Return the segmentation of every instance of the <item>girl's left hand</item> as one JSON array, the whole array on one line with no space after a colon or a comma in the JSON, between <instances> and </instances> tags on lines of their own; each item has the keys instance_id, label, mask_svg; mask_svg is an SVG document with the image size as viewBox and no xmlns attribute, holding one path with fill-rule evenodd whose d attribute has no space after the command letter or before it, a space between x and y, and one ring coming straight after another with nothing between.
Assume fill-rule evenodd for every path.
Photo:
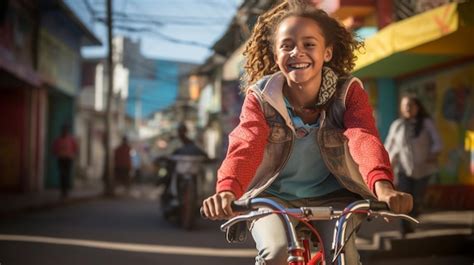
<instances>
[{"instance_id":1,"label":"girl's left hand","mask_svg":"<svg viewBox=\"0 0 474 265\"><path fill-rule=\"evenodd\" d=\"M378 200L387 203L389 207L394 213L398 213L407 214L412 210L413 206L413 198L410 194L403 192L398 191L394 189L392 184L390 182L382 180L375 183L375 191L377 195Z\"/></svg>"}]
</instances>

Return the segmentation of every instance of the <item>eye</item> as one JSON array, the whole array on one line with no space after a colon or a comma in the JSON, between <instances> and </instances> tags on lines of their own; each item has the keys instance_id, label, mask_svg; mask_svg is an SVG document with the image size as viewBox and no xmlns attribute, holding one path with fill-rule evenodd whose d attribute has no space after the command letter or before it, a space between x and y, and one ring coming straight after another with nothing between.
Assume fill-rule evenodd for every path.
<instances>
[{"instance_id":1,"label":"eye","mask_svg":"<svg viewBox=\"0 0 474 265\"><path fill-rule=\"evenodd\" d=\"M293 45L292 45L288 43L283 43L280 45L280 49L286 51L292 50Z\"/></svg>"},{"instance_id":2,"label":"eye","mask_svg":"<svg viewBox=\"0 0 474 265\"><path fill-rule=\"evenodd\" d=\"M315 47L317 45L315 43L309 42L305 44L306 47L311 48Z\"/></svg>"}]
</instances>

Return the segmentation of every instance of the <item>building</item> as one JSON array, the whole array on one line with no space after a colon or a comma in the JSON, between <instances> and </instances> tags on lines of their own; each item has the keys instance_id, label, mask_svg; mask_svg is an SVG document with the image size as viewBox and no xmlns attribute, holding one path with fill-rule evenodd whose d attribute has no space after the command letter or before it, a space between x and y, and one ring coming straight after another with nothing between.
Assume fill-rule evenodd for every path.
<instances>
[{"instance_id":1,"label":"building","mask_svg":"<svg viewBox=\"0 0 474 265\"><path fill-rule=\"evenodd\" d=\"M0 191L24 192L35 191L58 186L58 179L55 162L50 147L54 138L59 135L61 126L66 123L73 125L73 118L75 107L75 98L79 89L81 69L81 61L80 48L84 46L99 45L100 41L91 33L71 10L60 0L47 0L43 1L2 1L0 5L0 103L3 113L9 113L0 118L1 127L0 132L0 169L3 173L0 179Z\"/></svg>"},{"instance_id":2,"label":"building","mask_svg":"<svg viewBox=\"0 0 474 265\"><path fill-rule=\"evenodd\" d=\"M80 147L80 155L78 161L78 171L83 178L90 181L101 179L104 173L105 149L104 144L105 128L104 119L108 85L108 68L106 58L90 58L83 60L82 66L82 78L75 120L76 134L79 139ZM129 70L123 65L124 43L126 38L118 36L113 39L114 49L113 53L114 69L114 85L112 93L111 108L111 146L114 147L119 145L123 136L127 135L127 130L125 110L126 102L128 97L129 79Z\"/></svg>"},{"instance_id":3,"label":"building","mask_svg":"<svg viewBox=\"0 0 474 265\"><path fill-rule=\"evenodd\" d=\"M474 99L474 24L471 16L474 11L474 2L470 1L459 3L447 1L417 1L410 5L394 5L394 17L402 19L388 25L366 40L365 52L360 54L353 74L363 79L371 93L372 101L376 107L379 127L383 137L387 134L389 124L398 116L398 104L400 96L404 93L412 93L418 95L434 120L441 134L443 145L443 150L439 159L441 170L436 184L431 186L426 200L434 207L443 207L469 209L474 209L474 153L473 149L474 113L472 106Z\"/></svg>"},{"instance_id":4,"label":"building","mask_svg":"<svg viewBox=\"0 0 474 265\"><path fill-rule=\"evenodd\" d=\"M135 139L144 139L158 134L161 127L157 120L153 121L155 113L162 111L174 105L177 101L181 102L186 100L182 92L181 87L187 87L188 80L181 78L195 66L194 64L169 60L148 58L143 55L140 50L140 41L134 41L130 39L125 39L124 46L125 53L123 58L124 66L130 69L129 80L129 94L126 105L126 114L135 121L134 136Z\"/></svg>"}]
</instances>

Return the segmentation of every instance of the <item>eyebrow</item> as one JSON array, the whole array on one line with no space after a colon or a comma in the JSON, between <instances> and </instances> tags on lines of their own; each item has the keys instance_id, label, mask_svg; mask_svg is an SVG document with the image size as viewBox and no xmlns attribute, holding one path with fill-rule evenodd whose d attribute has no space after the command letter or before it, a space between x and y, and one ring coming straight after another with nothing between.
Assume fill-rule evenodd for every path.
<instances>
[{"instance_id":1,"label":"eyebrow","mask_svg":"<svg viewBox=\"0 0 474 265\"><path fill-rule=\"evenodd\" d=\"M304 40L313 39L311 40L321 41L320 39L314 36L307 36L303 37ZM281 42L292 41L293 41L293 39L288 37L282 40L281 41Z\"/></svg>"},{"instance_id":2,"label":"eyebrow","mask_svg":"<svg viewBox=\"0 0 474 265\"><path fill-rule=\"evenodd\" d=\"M319 41L321 40L317 37L313 36L306 36L302 38L305 39L313 39Z\"/></svg>"}]
</instances>

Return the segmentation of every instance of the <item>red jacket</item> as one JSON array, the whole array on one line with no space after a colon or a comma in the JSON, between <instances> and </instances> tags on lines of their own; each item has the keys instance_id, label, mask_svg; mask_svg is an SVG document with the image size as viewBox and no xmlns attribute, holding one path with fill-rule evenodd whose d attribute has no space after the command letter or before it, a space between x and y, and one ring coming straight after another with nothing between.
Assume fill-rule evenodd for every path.
<instances>
[{"instance_id":1,"label":"red jacket","mask_svg":"<svg viewBox=\"0 0 474 265\"><path fill-rule=\"evenodd\" d=\"M115 149L114 154L114 167L119 169L123 169L130 170L132 166L130 153L131 151L131 147L127 144L122 143L122 144Z\"/></svg>"},{"instance_id":2,"label":"red jacket","mask_svg":"<svg viewBox=\"0 0 474 265\"><path fill-rule=\"evenodd\" d=\"M262 160L270 129L266 121L257 97L252 93L247 95L242 108L239 125L229 134L229 145L226 157L218 171L217 192L226 191L232 191L238 198L245 192ZM388 155L380 140L373 117L373 112L368 100L368 96L358 82L354 82L348 89L346 100L346 110L343 118L345 129L344 135L349 139L349 150L354 160L358 164L360 172L369 188L374 192L374 183L379 180L393 181L393 176Z\"/></svg>"},{"instance_id":3,"label":"red jacket","mask_svg":"<svg viewBox=\"0 0 474 265\"><path fill-rule=\"evenodd\" d=\"M68 134L69 135L61 136L54 141L53 146L53 152L58 158L62 158L73 159L77 154L78 150L78 146L76 141L74 137L73 136Z\"/></svg>"}]
</instances>

